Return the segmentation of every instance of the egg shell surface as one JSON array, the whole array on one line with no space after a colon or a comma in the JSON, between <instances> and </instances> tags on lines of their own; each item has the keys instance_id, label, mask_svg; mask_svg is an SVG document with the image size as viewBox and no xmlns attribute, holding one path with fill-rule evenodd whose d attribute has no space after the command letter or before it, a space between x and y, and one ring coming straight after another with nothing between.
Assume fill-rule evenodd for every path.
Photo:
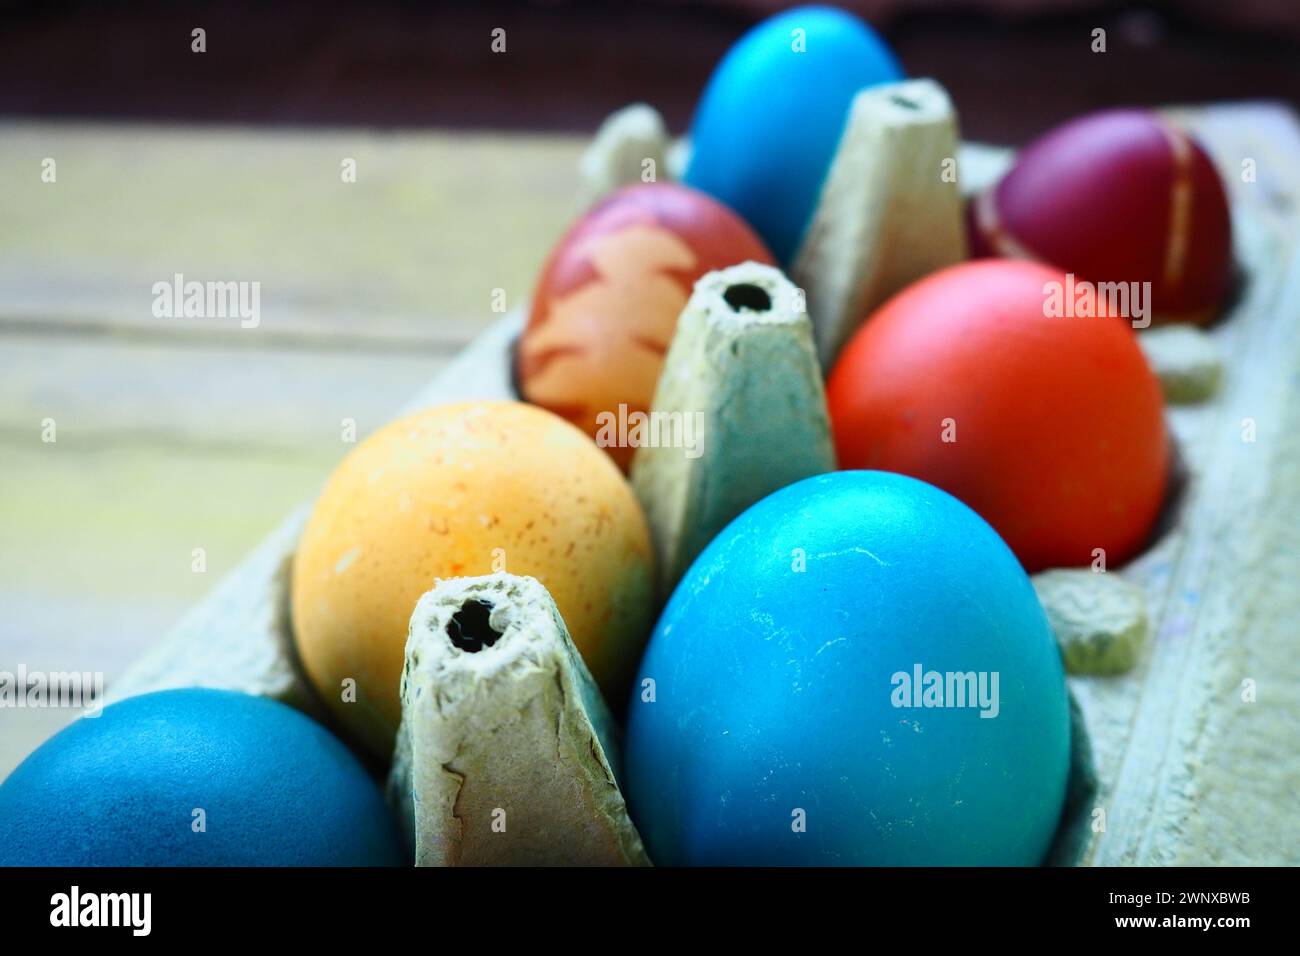
<instances>
[{"instance_id":1,"label":"egg shell surface","mask_svg":"<svg viewBox=\"0 0 1300 956\"><path fill-rule=\"evenodd\" d=\"M1033 263L1004 260L981 260L947 268L907 287L873 313L845 347L827 380L827 397L839 466L878 469L912 475L954 494L990 522L1030 571L1091 564L1102 548L1108 567L1117 567L1147 544L1165 497L1170 455L1160 385L1149 367L1129 323L1111 315L1084 317L1047 316L1044 305L1050 284L1064 285L1065 274Z\"/></svg>"},{"instance_id":2,"label":"egg shell surface","mask_svg":"<svg viewBox=\"0 0 1300 956\"><path fill-rule=\"evenodd\" d=\"M1232 270L1231 216L1223 183L1210 157L1195 139L1162 117L1146 110L1120 109L1089 114L1062 125L1030 144L992 191L975 199L968 208L974 255L1024 258L1051 264L1093 283L1150 282L1151 319L1181 319L1204 323L1213 318L1230 290Z\"/></svg>"},{"instance_id":3,"label":"egg shell surface","mask_svg":"<svg viewBox=\"0 0 1300 956\"><path fill-rule=\"evenodd\" d=\"M294 560L292 591L293 630L303 668L341 723L377 756L388 758L400 717L400 680L410 617L419 598L440 579L505 571L537 578L552 594L580 653L608 698L622 699L652 623L653 559L647 523L625 477L588 436L548 411L518 402L470 402L437 407L390 423L355 448L332 474L310 517ZM343 700L343 681L355 680L356 701Z\"/></svg>"},{"instance_id":4,"label":"egg shell surface","mask_svg":"<svg viewBox=\"0 0 1300 956\"><path fill-rule=\"evenodd\" d=\"M409 863L397 826L374 781L342 743L310 718L279 702L231 691L192 688L151 693L109 705L97 717L82 717L38 748L0 786L0 866L397 866Z\"/></svg>"},{"instance_id":5,"label":"egg shell surface","mask_svg":"<svg viewBox=\"0 0 1300 956\"><path fill-rule=\"evenodd\" d=\"M1059 654L1029 579L996 533L970 509L937 488L898 474L853 471L812 477L776 492L742 514L705 549L676 589L651 638L630 705L625 759L632 816L657 864L847 865L1037 865L1045 856L1061 813L1069 764L1069 704ZM994 707L914 706L895 677L919 666L926 672L999 674ZM654 701L646 701L645 680L654 680Z\"/></svg>"},{"instance_id":6,"label":"egg shell surface","mask_svg":"<svg viewBox=\"0 0 1300 956\"><path fill-rule=\"evenodd\" d=\"M522 397L554 412L595 437L600 436L600 413L617 414L622 403L629 413L648 411L679 316L697 280L709 272L748 261L773 264L772 256L746 223L719 202L696 190L668 182L627 186L598 203L565 234L546 262L533 295L528 322L518 343L516 373ZM626 472L635 449L611 443L605 449Z\"/></svg>"},{"instance_id":7,"label":"egg shell surface","mask_svg":"<svg viewBox=\"0 0 1300 956\"><path fill-rule=\"evenodd\" d=\"M842 134L854 96L863 88L903 79L904 73L885 43L868 25L849 13L824 6L804 6L785 11L754 26L728 52L709 79L690 128L691 153L682 181L711 195L738 212L753 227L782 264L790 264L808 226Z\"/></svg>"}]
</instances>

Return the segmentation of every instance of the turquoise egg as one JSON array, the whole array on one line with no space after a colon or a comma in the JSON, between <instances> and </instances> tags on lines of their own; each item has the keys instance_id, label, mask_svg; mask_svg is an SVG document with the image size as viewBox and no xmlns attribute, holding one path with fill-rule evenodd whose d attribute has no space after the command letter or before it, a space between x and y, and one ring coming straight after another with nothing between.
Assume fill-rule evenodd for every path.
<instances>
[{"instance_id":1,"label":"turquoise egg","mask_svg":"<svg viewBox=\"0 0 1300 956\"><path fill-rule=\"evenodd\" d=\"M629 806L651 856L658 864L859 865L1034 865L1043 862L1062 813L1071 750L1067 691L1059 652L1033 588L1014 555L987 523L953 496L918 480L884 472L846 471L805 479L762 500L737 518L702 553L679 584L654 631L629 705L625 763Z\"/></svg>"},{"instance_id":2,"label":"turquoise egg","mask_svg":"<svg viewBox=\"0 0 1300 956\"><path fill-rule=\"evenodd\" d=\"M870 27L849 13L825 7L811 6L788 10L755 26L730 49L709 80L690 128L691 152L684 182L715 197L747 219L782 264L791 261L807 228L842 133L853 97L863 88L904 78L901 69L888 47Z\"/></svg>"},{"instance_id":3,"label":"turquoise egg","mask_svg":"<svg viewBox=\"0 0 1300 956\"><path fill-rule=\"evenodd\" d=\"M0 786L0 866L354 866L403 865L409 861L394 819L369 774L337 739L305 715L275 701L230 691L197 688L156 692L128 699L105 708L99 715L82 717L38 748Z\"/></svg>"}]
</instances>

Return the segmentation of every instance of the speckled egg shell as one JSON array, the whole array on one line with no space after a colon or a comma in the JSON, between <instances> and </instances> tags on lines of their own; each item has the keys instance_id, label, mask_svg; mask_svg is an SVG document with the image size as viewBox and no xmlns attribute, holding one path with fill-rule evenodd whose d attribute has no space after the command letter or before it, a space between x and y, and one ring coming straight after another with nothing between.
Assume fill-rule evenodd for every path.
<instances>
[{"instance_id":1,"label":"speckled egg shell","mask_svg":"<svg viewBox=\"0 0 1300 956\"><path fill-rule=\"evenodd\" d=\"M807 6L788 10L755 26L730 49L708 82L690 129L691 155L682 180L733 208L750 223L783 265L790 263L809 224L847 119L853 97L863 88L902 79L904 74L887 46L871 28L851 14L827 7Z\"/></svg>"},{"instance_id":2,"label":"speckled egg shell","mask_svg":"<svg viewBox=\"0 0 1300 956\"><path fill-rule=\"evenodd\" d=\"M652 623L653 566L650 539L644 516L623 475L586 435L549 412L520 402L472 402L434 408L388 424L352 451L331 476L307 524L294 561L292 591L293 630L303 666L322 697L346 727L379 756L388 757L400 716L399 685L410 616L418 599L437 579L504 571L537 578L553 595L577 646L602 689L621 698ZM343 680L356 680L356 702L342 700Z\"/></svg>"},{"instance_id":3,"label":"speckled egg shell","mask_svg":"<svg viewBox=\"0 0 1300 956\"><path fill-rule=\"evenodd\" d=\"M993 188L970 203L968 221L975 255L1020 258L1046 262L1089 282L1151 282L1152 321L1183 320L1204 323L1215 317L1229 290L1232 270L1231 218L1223 184L1209 156L1195 140L1166 119L1144 110L1112 110L1089 115L1064 124L1028 146L1008 173Z\"/></svg>"},{"instance_id":4,"label":"speckled egg shell","mask_svg":"<svg viewBox=\"0 0 1300 956\"><path fill-rule=\"evenodd\" d=\"M708 272L750 260L771 264L771 255L745 223L731 211L702 193L675 184L655 183L625 187L596 205L565 234L545 264L532 300L529 320L518 344L516 374L522 397L550 410L597 438L600 432L597 416L606 411L617 417L621 403L629 413L648 411L678 318L697 280ZM605 449L625 471L630 465L633 449L611 444Z\"/></svg>"},{"instance_id":5,"label":"speckled egg shell","mask_svg":"<svg viewBox=\"0 0 1300 956\"><path fill-rule=\"evenodd\" d=\"M278 702L230 691L194 688L151 693L107 706L99 716L79 719L36 750L0 785L0 866L394 866L409 863L396 823L374 782L345 746L311 719Z\"/></svg>"},{"instance_id":6,"label":"speckled egg shell","mask_svg":"<svg viewBox=\"0 0 1300 956\"><path fill-rule=\"evenodd\" d=\"M954 494L993 524L1030 572L1049 567L1091 565L1101 548L1108 566L1118 566L1145 546L1163 502L1169 469L1169 450L1161 391L1129 324L1111 315L1061 317L1044 314L1049 285L1064 286L1065 274L1037 264L1006 260L982 260L947 268L907 287L873 313L841 353L827 381L828 405L840 468L876 468L912 475Z\"/></svg>"},{"instance_id":7,"label":"speckled egg shell","mask_svg":"<svg viewBox=\"0 0 1300 956\"><path fill-rule=\"evenodd\" d=\"M1011 552L984 521L947 493L904 476L874 472L840 472L803 480L764 499L737 518L702 553L674 592L649 644L629 708L625 763L632 814L654 861L659 864L772 865L1035 865L1043 861L1063 808L1070 749L1068 701L1060 657L1033 588ZM945 675L972 673L978 682L972 697L915 698L896 677L917 669ZM984 704L979 704L978 675L984 674Z\"/></svg>"}]
</instances>

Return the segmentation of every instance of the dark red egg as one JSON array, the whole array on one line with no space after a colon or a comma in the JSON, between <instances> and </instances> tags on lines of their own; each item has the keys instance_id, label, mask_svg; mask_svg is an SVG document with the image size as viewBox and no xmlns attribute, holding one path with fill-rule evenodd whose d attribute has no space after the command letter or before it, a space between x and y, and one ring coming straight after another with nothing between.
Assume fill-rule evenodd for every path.
<instances>
[{"instance_id":1,"label":"dark red egg","mask_svg":"<svg viewBox=\"0 0 1300 956\"><path fill-rule=\"evenodd\" d=\"M1027 147L996 186L972 200L968 218L973 255L1025 259L1050 264L1091 283L1150 283L1149 317L1155 321L1178 320L1205 323L1215 317L1229 289L1232 267L1230 214L1223 184L1209 156L1193 138L1155 113L1128 108L1091 114L1057 127Z\"/></svg>"}]
</instances>

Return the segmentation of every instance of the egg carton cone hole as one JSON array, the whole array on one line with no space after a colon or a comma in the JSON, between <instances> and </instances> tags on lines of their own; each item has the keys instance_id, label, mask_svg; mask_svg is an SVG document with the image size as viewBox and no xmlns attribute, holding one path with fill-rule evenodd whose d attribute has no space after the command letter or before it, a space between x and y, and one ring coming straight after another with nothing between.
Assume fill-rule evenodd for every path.
<instances>
[{"instance_id":1,"label":"egg carton cone hole","mask_svg":"<svg viewBox=\"0 0 1300 956\"><path fill-rule=\"evenodd\" d=\"M800 292L778 269L756 263L746 263L705 275L698 281L678 321L652 404L650 422L674 423L681 434L694 434L694 447L663 441L637 448L631 471L632 485L645 511L655 545L661 593L666 597L700 551L735 517L762 498L798 480L835 469L823 382L813 348L812 329Z\"/></svg>"},{"instance_id":2,"label":"egg carton cone hole","mask_svg":"<svg viewBox=\"0 0 1300 956\"><path fill-rule=\"evenodd\" d=\"M547 590L534 578L500 574L441 581L420 600L412 616L401 685L402 715L388 788L389 796L411 840L417 865L644 865L649 863L615 778L614 723Z\"/></svg>"}]
</instances>

